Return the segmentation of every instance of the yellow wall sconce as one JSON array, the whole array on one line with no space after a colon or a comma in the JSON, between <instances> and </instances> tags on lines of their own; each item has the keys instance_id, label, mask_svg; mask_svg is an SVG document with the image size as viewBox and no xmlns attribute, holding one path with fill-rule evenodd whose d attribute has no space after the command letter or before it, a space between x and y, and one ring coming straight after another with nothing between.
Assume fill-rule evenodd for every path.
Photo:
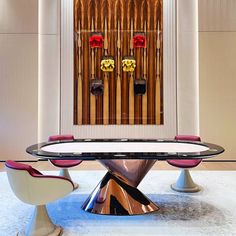
<instances>
[{"instance_id":1,"label":"yellow wall sconce","mask_svg":"<svg viewBox=\"0 0 236 236\"><path fill-rule=\"evenodd\" d=\"M134 72L136 65L136 60L132 57L127 57L123 59L122 62L122 67L124 72Z\"/></svg>"},{"instance_id":2,"label":"yellow wall sconce","mask_svg":"<svg viewBox=\"0 0 236 236\"><path fill-rule=\"evenodd\" d=\"M101 61L101 70L104 72L113 72L115 67L115 62L113 58L111 57L104 57Z\"/></svg>"}]
</instances>

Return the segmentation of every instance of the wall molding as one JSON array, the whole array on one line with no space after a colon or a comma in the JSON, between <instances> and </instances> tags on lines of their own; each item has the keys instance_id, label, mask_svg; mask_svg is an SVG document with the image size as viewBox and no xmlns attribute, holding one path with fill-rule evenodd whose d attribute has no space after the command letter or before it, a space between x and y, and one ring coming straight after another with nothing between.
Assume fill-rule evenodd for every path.
<instances>
[{"instance_id":1,"label":"wall molding","mask_svg":"<svg viewBox=\"0 0 236 236\"><path fill-rule=\"evenodd\" d=\"M177 3L177 96L178 134L192 134L199 135L199 68L198 25L198 0L178 0Z\"/></svg>"}]
</instances>

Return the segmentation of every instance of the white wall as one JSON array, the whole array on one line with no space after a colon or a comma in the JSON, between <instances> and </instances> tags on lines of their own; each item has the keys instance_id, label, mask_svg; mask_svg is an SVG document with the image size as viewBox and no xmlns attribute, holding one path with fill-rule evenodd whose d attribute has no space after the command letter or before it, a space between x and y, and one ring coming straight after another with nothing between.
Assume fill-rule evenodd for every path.
<instances>
[{"instance_id":1,"label":"white wall","mask_svg":"<svg viewBox=\"0 0 236 236\"><path fill-rule=\"evenodd\" d=\"M38 18L38 0L0 0L0 159L25 159L31 157L25 153L25 148L31 144L37 142L38 114L38 79Z\"/></svg>"}]
</instances>

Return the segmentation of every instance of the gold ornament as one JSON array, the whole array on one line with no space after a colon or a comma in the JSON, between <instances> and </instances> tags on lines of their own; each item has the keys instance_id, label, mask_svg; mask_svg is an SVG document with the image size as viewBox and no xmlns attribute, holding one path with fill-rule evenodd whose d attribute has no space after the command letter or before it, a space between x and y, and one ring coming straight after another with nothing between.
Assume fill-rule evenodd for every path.
<instances>
[{"instance_id":1,"label":"gold ornament","mask_svg":"<svg viewBox=\"0 0 236 236\"><path fill-rule=\"evenodd\" d=\"M113 58L104 58L103 60L102 58L101 65L101 70L104 72L113 72L115 67L115 62Z\"/></svg>"},{"instance_id":2,"label":"gold ornament","mask_svg":"<svg viewBox=\"0 0 236 236\"><path fill-rule=\"evenodd\" d=\"M124 73L125 72L134 72L136 65L136 60L133 58L126 58L122 60L122 65Z\"/></svg>"}]
</instances>

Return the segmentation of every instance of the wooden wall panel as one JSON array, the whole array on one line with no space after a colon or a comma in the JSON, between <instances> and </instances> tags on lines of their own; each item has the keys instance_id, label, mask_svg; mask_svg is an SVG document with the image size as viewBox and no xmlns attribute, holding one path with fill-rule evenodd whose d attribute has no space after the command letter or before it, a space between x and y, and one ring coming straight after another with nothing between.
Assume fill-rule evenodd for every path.
<instances>
[{"instance_id":1,"label":"wooden wall panel","mask_svg":"<svg viewBox=\"0 0 236 236\"><path fill-rule=\"evenodd\" d=\"M163 71L162 67L163 63L163 46L161 34L163 27L163 17L162 0L115 0L111 1L105 0L100 1L90 0L74 0L74 30L75 34L74 41L74 124L82 125L91 124L163 124L163 100L162 96L163 84ZM104 38L104 48L91 49L89 41L92 32L99 32L103 34ZM90 80L95 77L103 80L104 88L103 95L93 95L90 91ZM102 72L100 68L100 62L105 55L112 57L115 61L115 68L113 72ZM133 56L136 61L136 67L134 73L128 72L123 72L121 64L123 58L129 56ZM134 94L134 81L145 77L147 84L147 90L145 95L138 95ZM137 33L141 33L145 35L147 42L147 48L134 48L133 37Z\"/></svg>"}]
</instances>

